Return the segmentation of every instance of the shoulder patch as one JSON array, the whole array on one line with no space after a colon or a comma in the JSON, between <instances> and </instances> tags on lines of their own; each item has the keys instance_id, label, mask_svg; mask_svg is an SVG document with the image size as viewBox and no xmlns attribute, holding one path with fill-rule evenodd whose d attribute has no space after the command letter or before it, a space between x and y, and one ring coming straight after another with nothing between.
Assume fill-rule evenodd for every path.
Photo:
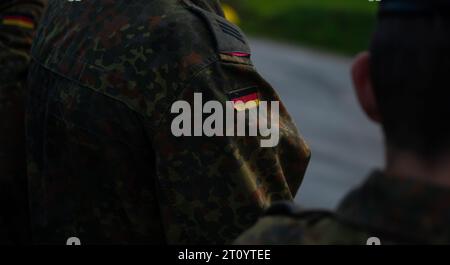
<instances>
[{"instance_id":1,"label":"shoulder patch","mask_svg":"<svg viewBox=\"0 0 450 265\"><path fill-rule=\"evenodd\" d=\"M193 12L201 17L208 25L210 29L214 35L217 47L219 53L230 56L238 57L241 58L250 56L251 52L250 48L248 44L247 39L241 29L217 14L207 11L199 7L194 4L189 0L183 0L186 6Z\"/></svg>"}]
</instances>

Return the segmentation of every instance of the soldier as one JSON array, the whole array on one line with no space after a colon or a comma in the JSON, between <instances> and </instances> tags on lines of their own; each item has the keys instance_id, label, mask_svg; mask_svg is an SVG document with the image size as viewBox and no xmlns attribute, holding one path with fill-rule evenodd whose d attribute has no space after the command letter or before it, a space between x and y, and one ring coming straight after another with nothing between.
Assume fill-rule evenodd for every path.
<instances>
[{"instance_id":1,"label":"soldier","mask_svg":"<svg viewBox=\"0 0 450 265\"><path fill-rule=\"evenodd\" d=\"M0 243L25 243L29 229L27 214L27 194L26 173L24 111L24 105L25 101L24 92L27 71L30 59L29 52L33 36L38 22L45 8L46 0L6 0L0 2L0 132Z\"/></svg>"},{"instance_id":2,"label":"soldier","mask_svg":"<svg viewBox=\"0 0 450 265\"><path fill-rule=\"evenodd\" d=\"M249 137L175 137L171 128L174 117L171 110L175 102L183 102L192 106L199 93L205 102L215 100L223 105L237 99L254 102L280 100L271 86L260 77L252 64L247 40L239 28L225 20L218 1L208 0L184 1L177 0L95 1L72 2L55 0L50 2L32 50L33 61L31 66L27 127L32 230L35 243L63 243L69 237L77 237L84 243L227 244L256 221L258 216L274 201L292 199L300 185L310 156L309 151L282 104L279 117L280 143L272 148L260 148L261 136Z\"/></svg>"},{"instance_id":3,"label":"soldier","mask_svg":"<svg viewBox=\"0 0 450 265\"><path fill-rule=\"evenodd\" d=\"M237 244L365 244L370 242L385 244L433 244L450 243L450 170L449 166L450 140L450 111L448 87L448 70L450 66L450 1L383 0L380 7L379 20L370 51L360 54L355 61L352 72L356 92L362 107L371 119L382 124L386 142L387 164L385 170L374 172L363 185L352 192L341 203L336 212L301 210L288 203L276 205L255 226L245 233L237 240Z\"/></svg>"}]
</instances>

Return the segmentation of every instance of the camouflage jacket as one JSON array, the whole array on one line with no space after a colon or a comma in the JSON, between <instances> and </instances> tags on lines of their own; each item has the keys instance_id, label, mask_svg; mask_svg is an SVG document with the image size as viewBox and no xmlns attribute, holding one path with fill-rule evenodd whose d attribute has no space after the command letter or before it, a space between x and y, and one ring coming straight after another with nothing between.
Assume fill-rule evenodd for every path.
<instances>
[{"instance_id":1,"label":"camouflage jacket","mask_svg":"<svg viewBox=\"0 0 450 265\"><path fill-rule=\"evenodd\" d=\"M284 107L280 107L280 140L278 146L271 148L260 148L260 137L175 137L170 128L175 115L170 112L173 102L183 100L192 105L195 93L202 93L203 101L215 100L224 104L233 92L252 88L257 91L259 100L278 101L278 96L270 85L257 73L250 59L250 49L241 30L224 19L217 1L144 0L90 1L72 2L55 0L50 3L32 50L33 64L30 75L30 92L28 104L27 141L31 212L34 241L38 243L64 243L68 237L77 236L85 243L221 244L230 242L255 222L260 214L274 201L292 199L300 185L309 159L309 151Z\"/></svg>"},{"instance_id":2,"label":"camouflage jacket","mask_svg":"<svg viewBox=\"0 0 450 265\"><path fill-rule=\"evenodd\" d=\"M377 171L359 188L350 193L339 206L336 212L303 210L289 203L279 204L268 210L268 215L260 220L257 224L237 239L236 244L265 244L269 245L288 244L323 244L364 245L368 243L369 238L376 238L383 244L450 244L450 229L448 225L450 221L450 190L417 181L386 176Z\"/></svg>"},{"instance_id":3,"label":"camouflage jacket","mask_svg":"<svg viewBox=\"0 0 450 265\"><path fill-rule=\"evenodd\" d=\"M0 5L0 126L0 220L0 243L22 243L26 241L27 234L27 198L25 144L24 111L24 86L30 58L29 52L33 35L46 4L47 0L1 0Z\"/></svg>"}]
</instances>

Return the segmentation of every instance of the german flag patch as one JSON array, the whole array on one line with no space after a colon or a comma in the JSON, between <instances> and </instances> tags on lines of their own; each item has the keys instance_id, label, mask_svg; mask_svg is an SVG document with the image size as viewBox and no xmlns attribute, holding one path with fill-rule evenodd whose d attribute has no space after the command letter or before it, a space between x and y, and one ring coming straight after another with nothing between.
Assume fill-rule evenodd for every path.
<instances>
[{"instance_id":1,"label":"german flag patch","mask_svg":"<svg viewBox=\"0 0 450 265\"><path fill-rule=\"evenodd\" d=\"M234 108L238 111L242 111L255 108L259 106L260 102L259 93L257 87L249 87L251 88L238 89L240 90L233 91L229 93L228 94L229 99L234 103Z\"/></svg>"},{"instance_id":2,"label":"german flag patch","mask_svg":"<svg viewBox=\"0 0 450 265\"><path fill-rule=\"evenodd\" d=\"M11 26L15 26L24 28L29 29L34 29L35 25L33 19L23 15L7 15L2 18L2 24L4 25Z\"/></svg>"}]
</instances>

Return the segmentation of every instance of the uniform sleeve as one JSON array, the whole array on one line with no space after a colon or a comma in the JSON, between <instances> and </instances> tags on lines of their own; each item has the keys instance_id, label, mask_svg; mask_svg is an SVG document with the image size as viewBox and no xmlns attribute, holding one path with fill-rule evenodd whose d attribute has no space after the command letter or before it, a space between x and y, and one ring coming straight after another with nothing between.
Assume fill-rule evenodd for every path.
<instances>
[{"instance_id":1,"label":"uniform sleeve","mask_svg":"<svg viewBox=\"0 0 450 265\"><path fill-rule=\"evenodd\" d=\"M37 0L18 0L14 1L0 1L0 118L1 122L0 127L0 243L24 243L27 239L27 193L25 157L24 98L24 89L28 64L30 59L29 52L33 35L40 17L45 7L47 1ZM15 238L6 238L12 234Z\"/></svg>"},{"instance_id":2,"label":"uniform sleeve","mask_svg":"<svg viewBox=\"0 0 450 265\"><path fill-rule=\"evenodd\" d=\"M29 51L31 47L32 39L34 33L38 22L42 14L47 3L47 0L12 0L10 1L2 1L0 4L0 79L2 84L10 83L19 80L23 80L29 60Z\"/></svg>"},{"instance_id":3,"label":"uniform sleeve","mask_svg":"<svg viewBox=\"0 0 450 265\"><path fill-rule=\"evenodd\" d=\"M237 132L232 136L190 136L174 136L173 131L173 122L179 118L182 111L168 115L160 124L154 143L156 151L161 208L168 242L177 244L181 243L196 244L217 244L230 243L241 233L255 223L258 217L274 201L293 199L302 181L309 159L310 153L306 144L300 136L292 120L274 89L261 77L247 59L236 56L224 55L200 71L188 84L179 98L180 106L192 106L192 133L202 131L202 125L194 122L196 116L202 118L204 127L210 114L196 115L195 108L201 95L203 105L208 101L219 102L224 112L215 117L223 116L226 121L227 102L238 100L243 102L254 101L255 105L248 105L249 109L232 108L235 119L231 127L224 122L224 132L237 128L238 112L243 112L247 126L264 120L256 120L250 114L253 106L259 107L264 102L273 107L272 102L279 103L279 121L270 124L279 131L279 138L273 146L263 147L262 140L267 138L258 132L255 136L237 136ZM211 113L217 113L215 108L211 108ZM207 125L204 129L212 127Z\"/></svg>"}]
</instances>

